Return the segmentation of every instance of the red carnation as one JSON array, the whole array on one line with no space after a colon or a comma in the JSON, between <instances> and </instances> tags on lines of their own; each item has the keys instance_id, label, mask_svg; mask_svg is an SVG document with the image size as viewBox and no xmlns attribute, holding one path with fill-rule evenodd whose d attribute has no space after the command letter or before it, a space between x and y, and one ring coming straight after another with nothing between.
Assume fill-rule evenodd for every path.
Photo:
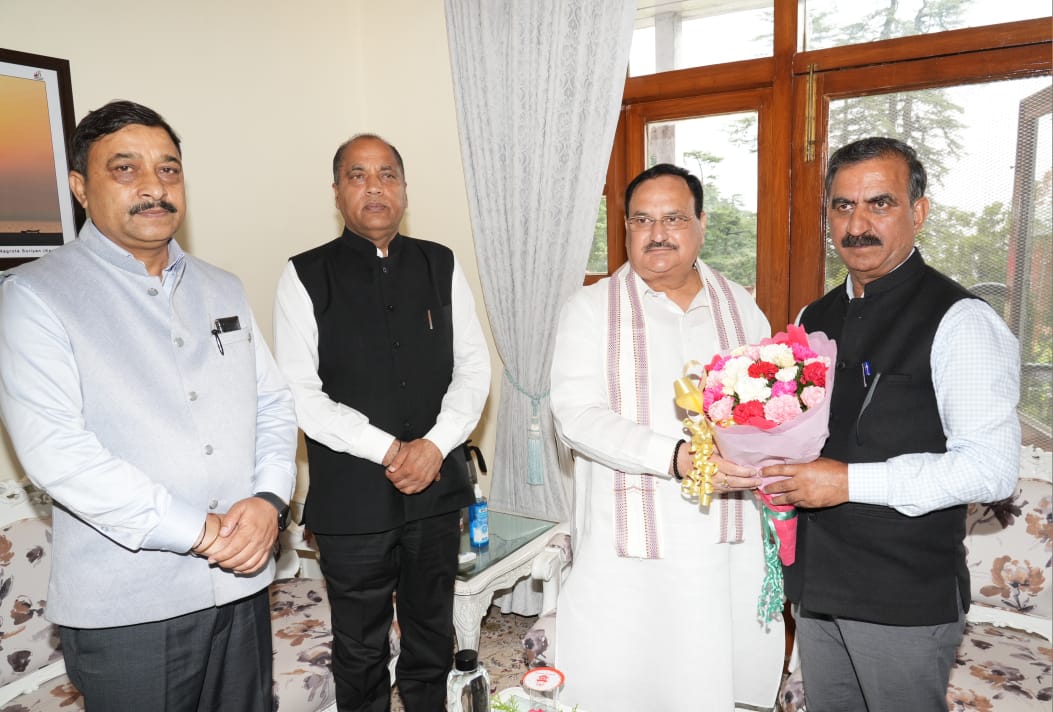
<instances>
[{"instance_id":1,"label":"red carnation","mask_svg":"<svg viewBox=\"0 0 1053 712\"><path fill-rule=\"evenodd\" d=\"M749 423L751 419L756 418L764 419L764 408L762 402L755 400L745 402L741 403L733 408L732 415L733 419L736 424L745 424Z\"/></svg>"},{"instance_id":2,"label":"red carnation","mask_svg":"<svg viewBox=\"0 0 1053 712\"><path fill-rule=\"evenodd\" d=\"M753 378L773 379L778 371L778 367L772 363L764 361L758 361L751 364L748 368L748 375Z\"/></svg>"},{"instance_id":3,"label":"red carnation","mask_svg":"<svg viewBox=\"0 0 1053 712\"><path fill-rule=\"evenodd\" d=\"M808 364L804 366L801 379L803 383L809 383L821 387L825 387L826 381L827 367L822 363L817 361Z\"/></svg>"}]
</instances>

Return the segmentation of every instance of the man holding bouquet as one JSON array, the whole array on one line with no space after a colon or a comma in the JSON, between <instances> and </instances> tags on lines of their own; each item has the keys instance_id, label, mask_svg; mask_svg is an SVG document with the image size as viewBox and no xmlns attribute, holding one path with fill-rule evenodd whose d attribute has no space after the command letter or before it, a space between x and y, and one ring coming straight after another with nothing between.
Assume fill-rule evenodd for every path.
<instances>
[{"instance_id":1,"label":"man holding bouquet","mask_svg":"<svg viewBox=\"0 0 1053 712\"><path fill-rule=\"evenodd\" d=\"M995 311L961 286L926 265L914 244L928 213L925 170L911 147L892 138L867 138L845 146L831 155L826 176L826 205L831 238L849 273L845 283L804 309L799 322L809 331L821 330L838 343L828 438L820 458L808 464L764 467L763 475L790 477L765 487L777 503L799 508L796 562L784 570L787 596L797 604L797 631L808 712L943 712L949 676L962 635L970 591L963 544L967 503L999 501L1012 493L1018 475L1020 433L1016 412L1019 390L1018 343Z\"/></svg>"},{"instance_id":2,"label":"man holding bouquet","mask_svg":"<svg viewBox=\"0 0 1053 712\"><path fill-rule=\"evenodd\" d=\"M781 621L766 627L756 618L756 597L764 575L761 520L756 500L742 492L760 484L755 472L715 458L720 470L713 478L718 494L706 511L682 498L678 478L692 470L691 455L681 425L686 413L674 406L672 384L687 362L770 336L770 326L750 294L698 260L706 225L701 181L678 166L660 164L635 177L625 192L628 263L609 278L579 290L563 308L557 332L551 378L551 405L560 437L575 453L574 568L560 594L555 664L567 675L564 696L586 707L609 712L651 710L699 710L731 712L738 701L765 710L775 703L785 645Z\"/></svg>"}]
</instances>

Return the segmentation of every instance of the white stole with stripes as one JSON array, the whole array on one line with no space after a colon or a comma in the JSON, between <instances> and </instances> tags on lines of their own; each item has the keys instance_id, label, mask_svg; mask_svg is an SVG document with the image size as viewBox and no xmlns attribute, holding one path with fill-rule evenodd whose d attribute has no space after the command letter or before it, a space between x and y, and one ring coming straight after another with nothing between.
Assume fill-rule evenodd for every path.
<instances>
[{"instance_id":1,"label":"white stole with stripes","mask_svg":"<svg viewBox=\"0 0 1053 712\"><path fill-rule=\"evenodd\" d=\"M609 278L608 288L607 347L606 375L610 408L644 426L651 426L650 376L646 322L644 318L639 286L642 281L627 262ZM662 542L655 490L663 479L651 474L631 474L616 470L614 487L615 505L615 539L617 554L622 557L657 559L662 558ZM707 293L721 351L726 351L746 342L741 316L727 280L698 259L695 264ZM715 497L721 508L721 543L742 541L743 533L741 492ZM698 354L699 359L708 359L712 354ZM669 384L670 400L673 396L672 380Z\"/></svg>"}]
</instances>

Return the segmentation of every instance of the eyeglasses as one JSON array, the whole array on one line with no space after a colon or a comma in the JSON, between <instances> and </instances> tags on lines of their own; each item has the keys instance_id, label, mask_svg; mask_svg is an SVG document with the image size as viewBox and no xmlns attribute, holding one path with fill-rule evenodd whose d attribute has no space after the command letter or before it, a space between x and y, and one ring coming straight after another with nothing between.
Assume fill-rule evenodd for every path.
<instances>
[{"instance_id":1,"label":"eyeglasses","mask_svg":"<svg viewBox=\"0 0 1053 712\"><path fill-rule=\"evenodd\" d=\"M635 215L627 219L629 230L635 232L649 231L654 227L656 223L660 223L665 230L678 230L685 229L691 221L691 216L683 215L667 215L657 218L645 215Z\"/></svg>"}]
</instances>

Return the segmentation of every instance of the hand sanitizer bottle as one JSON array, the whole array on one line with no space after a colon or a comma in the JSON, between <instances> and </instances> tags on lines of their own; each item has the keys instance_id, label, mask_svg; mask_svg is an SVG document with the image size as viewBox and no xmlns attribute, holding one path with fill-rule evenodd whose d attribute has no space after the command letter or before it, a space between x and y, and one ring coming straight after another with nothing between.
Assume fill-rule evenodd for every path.
<instances>
[{"instance_id":1,"label":"hand sanitizer bottle","mask_svg":"<svg viewBox=\"0 0 1053 712\"><path fill-rule=\"evenodd\" d=\"M483 549L489 546L488 510L487 501L483 495L479 484L477 482L474 487L475 501L469 507L469 543L474 548Z\"/></svg>"}]
</instances>

